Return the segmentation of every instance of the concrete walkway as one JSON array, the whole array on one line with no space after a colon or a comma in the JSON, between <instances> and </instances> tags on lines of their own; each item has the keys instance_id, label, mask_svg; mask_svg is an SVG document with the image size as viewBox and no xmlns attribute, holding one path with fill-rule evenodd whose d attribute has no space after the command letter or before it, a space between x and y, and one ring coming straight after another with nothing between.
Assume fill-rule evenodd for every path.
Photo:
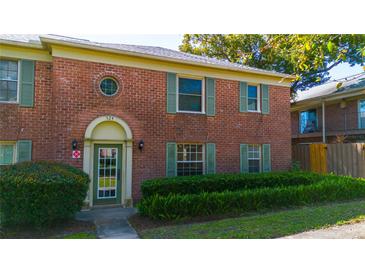
<instances>
[{"instance_id":1,"label":"concrete walkway","mask_svg":"<svg viewBox=\"0 0 365 274\"><path fill-rule=\"evenodd\" d=\"M130 225L127 220L129 216L130 216L137 212L135 208L130 208L115 207L111 208L98 208L79 212L76 216L76 220L87 221L93 221L96 225L98 237L102 239L137 239L139 238L136 232Z\"/></svg>"},{"instance_id":2,"label":"concrete walkway","mask_svg":"<svg viewBox=\"0 0 365 274\"><path fill-rule=\"evenodd\" d=\"M365 221L363 221L358 223L346 225L334 226L328 228L316 230L309 231L289 236L282 238L285 239L365 239Z\"/></svg>"}]
</instances>

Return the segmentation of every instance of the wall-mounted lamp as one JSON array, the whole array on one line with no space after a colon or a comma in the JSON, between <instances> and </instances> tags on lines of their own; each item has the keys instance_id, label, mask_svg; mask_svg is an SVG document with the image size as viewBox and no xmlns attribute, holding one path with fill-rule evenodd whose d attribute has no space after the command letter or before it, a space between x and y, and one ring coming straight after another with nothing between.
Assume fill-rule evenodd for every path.
<instances>
[{"instance_id":1,"label":"wall-mounted lamp","mask_svg":"<svg viewBox=\"0 0 365 274\"><path fill-rule=\"evenodd\" d=\"M138 147L141 151L144 147L144 141L142 140L140 140L138 144Z\"/></svg>"},{"instance_id":2,"label":"wall-mounted lamp","mask_svg":"<svg viewBox=\"0 0 365 274\"><path fill-rule=\"evenodd\" d=\"M344 100L343 99L340 103L340 108L342 109L346 108L347 104L348 103Z\"/></svg>"},{"instance_id":3,"label":"wall-mounted lamp","mask_svg":"<svg viewBox=\"0 0 365 274\"><path fill-rule=\"evenodd\" d=\"M76 139L75 138L72 142L72 150L77 150L78 148L78 143Z\"/></svg>"}]
</instances>

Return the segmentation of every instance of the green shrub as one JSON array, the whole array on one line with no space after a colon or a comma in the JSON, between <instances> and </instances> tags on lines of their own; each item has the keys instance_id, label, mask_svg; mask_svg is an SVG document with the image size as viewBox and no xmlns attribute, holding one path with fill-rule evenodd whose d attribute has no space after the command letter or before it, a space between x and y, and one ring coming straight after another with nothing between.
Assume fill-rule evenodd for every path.
<instances>
[{"instance_id":1,"label":"green shrub","mask_svg":"<svg viewBox=\"0 0 365 274\"><path fill-rule=\"evenodd\" d=\"M6 167L1 169L0 178L0 212L1 224L10 225L26 224L38 226L48 225L58 221L73 217L75 213L81 209L84 200L87 192L89 181L88 175L74 167L59 163L45 162L26 162Z\"/></svg>"},{"instance_id":2,"label":"green shrub","mask_svg":"<svg viewBox=\"0 0 365 274\"><path fill-rule=\"evenodd\" d=\"M142 215L148 216L154 219L165 219L169 220L187 217L203 216L219 214L223 214L229 212L238 212L242 213L266 209L289 208L295 206L299 206L325 202L339 201L343 201L361 198L365 198L365 179L354 179L350 177L337 177L331 176L317 183L305 185L268 187L235 191L230 191L207 193L180 195L182 194L170 194L166 196L156 195L142 199L138 205L139 211Z\"/></svg>"},{"instance_id":3,"label":"green shrub","mask_svg":"<svg viewBox=\"0 0 365 274\"><path fill-rule=\"evenodd\" d=\"M172 177L152 179L143 182L141 187L142 195L145 198L155 195L166 196L170 194L198 194L204 192L220 192L228 190L233 191L265 187L287 186L296 185L307 185L318 181L329 175L321 175L316 173L302 172L275 172L271 173L243 174L218 174L210 175L190 176Z\"/></svg>"}]
</instances>

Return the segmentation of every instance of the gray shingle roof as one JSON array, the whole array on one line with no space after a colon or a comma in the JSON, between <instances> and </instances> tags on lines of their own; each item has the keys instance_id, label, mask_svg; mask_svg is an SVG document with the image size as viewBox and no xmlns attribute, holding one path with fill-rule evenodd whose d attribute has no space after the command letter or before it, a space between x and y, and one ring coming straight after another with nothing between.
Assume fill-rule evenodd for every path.
<instances>
[{"instance_id":1,"label":"gray shingle roof","mask_svg":"<svg viewBox=\"0 0 365 274\"><path fill-rule=\"evenodd\" d=\"M97 47L103 49L110 49L139 54L149 55L155 57L160 57L172 59L177 61L197 63L208 65L213 65L229 69L245 71L249 71L255 73L268 74L286 78L290 77L289 75L282 73L247 66L219 59L196 55L191 54L165 48L153 46L129 45L125 44L103 43L90 41L86 39L82 39L56 35L24 35L2 34L0 36L0 40L4 40L37 45L42 45L41 39L43 38L55 40L68 43L77 44L83 46L88 46Z\"/></svg>"},{"instance_id":2,"label":"gray shingle roof","mask_svg":"<svg viewBox=\"0 0 365 274\"><path fill-rule=\"evenodd\" d=\"M295 102L300 102L306 100L314 99L325 96L334 96L340 94L357 90L365 89L365 72L356 75L335 81L332 81L310 89L303 91L298 92L294 101ZM341 83L341 87L337 88L337 83Z\"/></svg>"}]
</instances>

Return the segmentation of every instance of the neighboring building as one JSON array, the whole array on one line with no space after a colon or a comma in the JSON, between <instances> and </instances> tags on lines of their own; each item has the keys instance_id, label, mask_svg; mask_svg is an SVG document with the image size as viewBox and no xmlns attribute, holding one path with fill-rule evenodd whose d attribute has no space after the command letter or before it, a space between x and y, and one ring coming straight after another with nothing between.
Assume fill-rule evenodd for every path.
<instances>
[{"instance_id":1,"label":"neighboring building","mask_svg":"<svg viewBox=\"0 0 365 274\"><path fill-rule=\"evenodd\" d=\"M54 35L0 35L0 165L29 160L52 160L65 162L80 168L90 175L91 183L87 200L90 205L107 204L131 205L133 201L140 199L140 185L143 180L156 177L229 172L256 172L289 169L291 162L290 99L291 76L157 47L99 43Z\"/></svg>"},{"instance_id":2,"label":"neighboring building","mask_svg":"<svg viewBox=\"0 0 365 274\"><path fill-rule=\"evenodd\" d=\"M319 142L325 143L348 142L365 142L365 72L354 76L345 78L338 81L334 81L298 93L291 105L292 135L292 140L293 144Z\"/></svg>"}]
</instances>

